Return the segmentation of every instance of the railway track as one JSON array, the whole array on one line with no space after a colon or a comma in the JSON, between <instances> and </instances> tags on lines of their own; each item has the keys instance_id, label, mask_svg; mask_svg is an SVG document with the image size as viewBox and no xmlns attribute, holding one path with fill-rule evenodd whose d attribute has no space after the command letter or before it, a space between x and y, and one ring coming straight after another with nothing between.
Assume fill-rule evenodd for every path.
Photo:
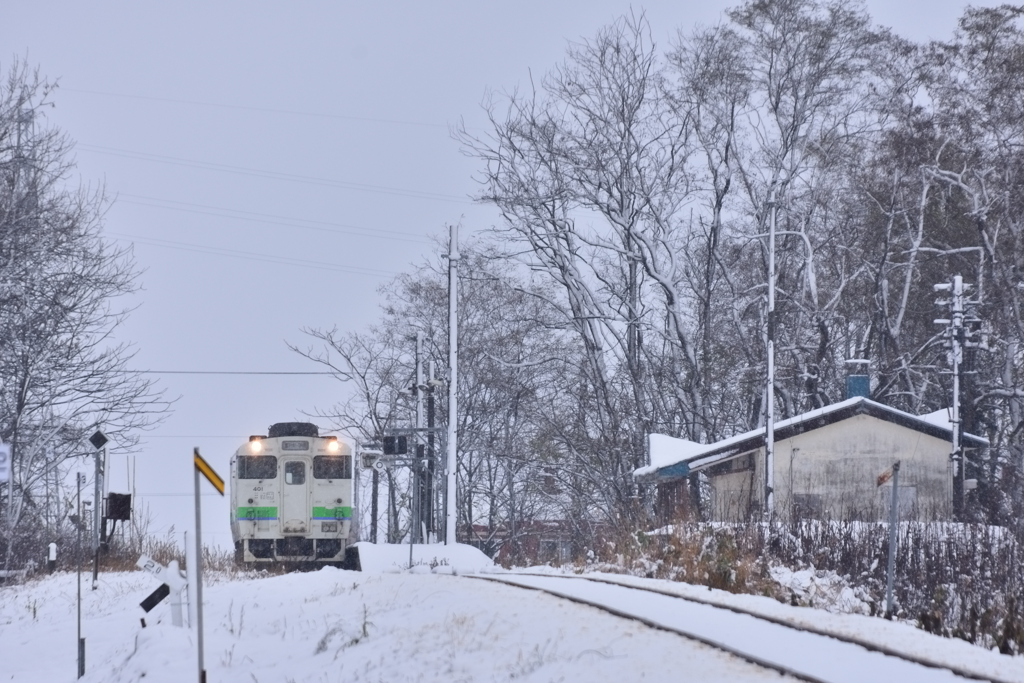
<instances>
[{"instance_id":1,"label":"railway track","mask_svg":"<svg viewBox=\"0 0 1024 683\"><path fill-rule=\"evenodd\" d=\"M700 642L759 666L811 683L855 683L883 681L917 682L978 680L999 683L1016 683L989 674L937 661L884 644L823 628L819 628L745 609L649 586L640 586L608 577L517 573L466 576L546 593L567 600L592 607Z\"/></svg>"}]
</instances>

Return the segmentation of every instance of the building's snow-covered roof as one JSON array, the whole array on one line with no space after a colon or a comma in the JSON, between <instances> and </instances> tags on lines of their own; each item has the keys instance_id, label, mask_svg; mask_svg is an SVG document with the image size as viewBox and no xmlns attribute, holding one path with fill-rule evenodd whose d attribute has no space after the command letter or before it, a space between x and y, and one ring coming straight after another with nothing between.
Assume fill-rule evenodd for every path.
<instances>
[{"instance_id":1,"label":"building's snow-covered roof","mask_svg":"<svg viewBox=\"0 0 1024 683\"><path fill-rule=\"evenodd\" d=\"M659 434L650 434L650 451L651 465L634 470L634 479L642 480L670 479L680 477L742 454L763 447L766 430L762 427L710 444L704 444ZM873 401L864 397L855 397L775 423L776 438L783 439L865 413L945 440L952 437L949 411L945 409L918 416ZM963 438L964 447L981 448L989 446L987 439L964 433Z\"/></svg>"}]
</instances>

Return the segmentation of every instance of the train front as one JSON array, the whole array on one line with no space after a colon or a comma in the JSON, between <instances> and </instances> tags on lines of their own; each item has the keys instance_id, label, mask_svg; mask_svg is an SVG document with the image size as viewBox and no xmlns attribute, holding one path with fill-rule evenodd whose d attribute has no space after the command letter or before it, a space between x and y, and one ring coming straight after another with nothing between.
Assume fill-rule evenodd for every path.
<instances>
[{"instance_id":1,"label":"train front","mask_svg":"<svg viewBox=\"0 0 1024 683\"><path fill-rule=\"evenodd\" d=\"M320 437L316 425L305 423L278 423L271 426L266 436L253 436L237 450L231 461L232 530L236 561L243 564L270 563L343 563L351 532L353 496L353 459L351 446L332 436Z\"/></svg>"}]
</instances>

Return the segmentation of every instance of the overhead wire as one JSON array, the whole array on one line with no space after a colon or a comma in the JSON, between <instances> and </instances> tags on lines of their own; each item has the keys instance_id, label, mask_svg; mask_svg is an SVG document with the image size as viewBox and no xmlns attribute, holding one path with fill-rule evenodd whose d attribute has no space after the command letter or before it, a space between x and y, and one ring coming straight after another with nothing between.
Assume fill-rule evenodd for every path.
<instances>
[{"instance_id":1,"label":"overhead wire","mask_svg":"<svg viewBox=\"0 0 1024 683\"><path fill-rule=\"evenodd\" d=\"M79 143L75 147L82 151L158 163L199 168L212 171L306 184L335 187L421 199L469 204L473 203L465 197L415 190L333 180L324 178L279 172L102 146ZM367 229L362 227L259 213L135 195L121 195L123 203L240 220L246 220L311 230L395 240L427 242L421 237L397 231ZM156 246L263 262L276 263L380 277L392 277L398 273L360 267L186 243L121 233L108 233L120 239ZM397 124L421 125L448 128L439 124L368 118L196 101L105 92L64 87L65 91L127 98L292 115Z\"/></svg>"},{"instance_id":2,"label":"overhead wire","mask_svg":"<svg viewBox=\"0 0 1024 683\"><path fill-rule=\"evenodd\" d=\"M199 375L322 375L328 375L333 376L337 373L326 371L209 371L187 370L133 370L130 372L146 374L176 374Z\"/></svg>"},{"instance_id":3,"label":"overhead wire","mask_svg":"<svg viewBox=\"0 0 1024 683\"><path fill-rule=\"evenodd\" d=\"M78 143L75 148L83 151L163 164L191 167L220 172L306 184L332 187L436 201L441 201L464 204L472 204L472 200L454 195L344 181L243 167L191 159Z\"/></svg>"},{"instance_id":4,"label":"overhead wire","mask_svg":"<svg viewBox=\"0 0 1024 683\"><path fill-rule=\"evenodd\" d=\"M395 271L387 271L347 265L340 263L334 263L265 254L254 252L192 244L115 232L105 233L123 242L147 244L157 246L213 255L225 256L247 260L296 266L315 269L349 273L371 277L390 278L399 274Z\"/></svg>"},{"instance_id":5,"label":"overhead wire","mask_svg":"<svg viewBox=\"0 0 1024 683\"><path fill-rule=\"evenodd\" d=\"M67 92L160 102L258 112L352 121L438 128L448 131L449 125L429 122L354 116L348 115L281 109L222 103L218 103L153 96L108 92L68 87L62 85L59 90Z\"/></svg>"},{"instance_id":6,"label":"overhead wire","mask_svg":"<svg viewBox=\"0 0 1024 683\"><path fill-rule=\"evenodd\" d=\"M425 236L412 233L381 229L368 228L346 224L306 219L298 219L275 215L206 205L124 193L119 193L116 198L117 203L151 207L219 217L258 222L273 225L365 237L413 242L428 243Z\"/></svg>"}]
</instances>

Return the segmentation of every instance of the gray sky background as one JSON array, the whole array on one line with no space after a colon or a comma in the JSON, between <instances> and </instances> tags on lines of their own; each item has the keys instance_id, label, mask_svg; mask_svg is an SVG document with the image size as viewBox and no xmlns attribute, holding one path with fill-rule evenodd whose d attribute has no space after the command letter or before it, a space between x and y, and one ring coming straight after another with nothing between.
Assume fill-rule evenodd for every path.
<instances>
[{"instance_id":1,"label":"gray sky background","mask_svg":"<svg viewBox=\"0 0 1024 683\"><path fill-rule=\"evenodd\" d=\"M313 371L319 369L286 349L285 340L303 343L302 326L362 329L377 317L377 287L431 252L431 237L443 234L448 223L461 222L466 233L494 224L496 212L471 202L477 163L461 154L448 129L463 118L469 128L484 132L487 123L480 106L487 90L511 90L541 76L563 58L567 41L584 38L632 8L626 1L410 2L295 2L179 0L173 3L7 0L0 16L0 68L18 56L60 83L49 118L77 141L78 170L84 183L103 183L114 202L105 222L109 238L134 245L143 289L130 303L138 307L118 336L136 343L138 369L228 371ZM302 411L329 406L344 395L344 387L328 377L178 375L160 377L168 396L181 396L168 420L147 435L136 463L136 490L152 513L154 533L191 527L191 449L195 445L225 478L230 455L250 433L263 433L269 423L303 418ZM941 0L871 1L866 4L875 21L913 39L947 38L965 4ZM631 6L647 14L657 44L664 49L678 30L719 21L722 11L739 3L656 1ZM231 545L226 502L205 496L203 540L224 547ZM127 457L112 461L111 490L128 490Z\"/></svg>"}]
</instances>

